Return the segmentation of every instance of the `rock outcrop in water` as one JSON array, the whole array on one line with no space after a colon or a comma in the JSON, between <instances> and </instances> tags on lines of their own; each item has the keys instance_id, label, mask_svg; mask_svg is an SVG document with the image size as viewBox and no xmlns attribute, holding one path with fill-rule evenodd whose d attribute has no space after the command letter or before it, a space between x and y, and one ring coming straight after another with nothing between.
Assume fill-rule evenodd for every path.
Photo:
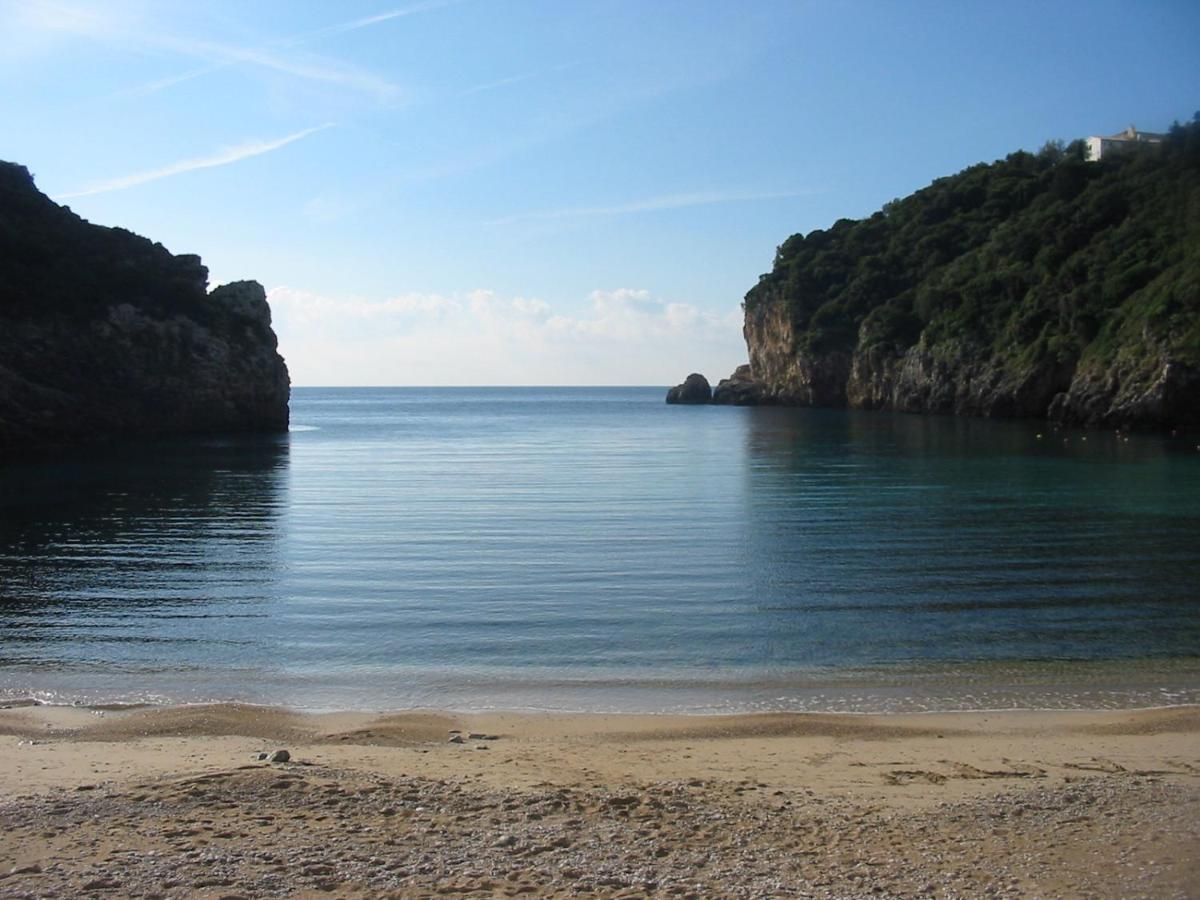
<instances>
[{"instance_id":1,"label":"rock outcrop in water","mask_svg":"<svg viewBox=\"0 0 1200 900\"><path fill-rule=\"evenodd\" d=\"M753 377L750 364L746 364L738 367L729 378L721 379L713 392L712 400L714 404L747 406L761 405L767 402L761 384Z\"/></svg>"},{"instance_id":2,"label":"rock outcrop in water","mask_svg":"<svg viewBox=\"0 0 1200 900\"><path fill-rule=\"evenodd\" d=\"M701 373L690 373L684 382L669 389L666 398L667 404L678 404L697 405L710 403L712 399L712 390L708 381Z\"/></svg>"},{"instance_id":3,"label":"rock outcrop in water","mask_svg":"<svg viewBox=\"0 0 1200 900\"><path fill-rule=\"evenodd\" d=\"M290 377L277 345L263 288L253 281L235 282L207 292L207 270L196 255L173 255L162 246L122 229L92 225L39 192L25 167L0 162L0 459L102 439L172 434L287 430Z\"/></svg>"},{"instance_id":4,"label":"rock outcrop in water","mask_svg":"<svg viewBox=\"0 0 1200 900\"><path fill-rule=\"evenodd\" d=\"M778 248L774 266L745 297L744 332L751 364L729 382L754 382L754 392L717 389L718 403L751 396L754 402L1004 417L1041 417L1072 424L1157 428L1200 428L1200 115L1190 126L1174 128L1165 143L1097 162L1088 161L1081 141L1066 147L1049 143L1038 155L1020 152L940 180L862 221L840 220L829 229L794 235Z\"/></svg>"}]
</instances>

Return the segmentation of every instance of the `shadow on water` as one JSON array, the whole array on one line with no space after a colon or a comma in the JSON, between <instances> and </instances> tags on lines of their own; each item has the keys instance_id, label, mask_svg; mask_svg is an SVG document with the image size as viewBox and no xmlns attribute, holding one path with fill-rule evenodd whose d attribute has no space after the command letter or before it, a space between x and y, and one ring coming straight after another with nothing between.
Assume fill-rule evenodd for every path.
<instances>
[{"instance_id":1,"label":"shadow on water","mask_svg":"<svg viewBox=\"0 0 1200 900\"><path fill-rule=\"evenodd\" d=\"M107 447L79 456L42 463L21 463L0 469L0 666L82 665L105 658L138 666L166 660L190 643L209 645L203 619L258 615L255 607L270 599L279 563L280 518L286 502L290 439L285 435L176 440Z\"/></svg>"}]
</instances>

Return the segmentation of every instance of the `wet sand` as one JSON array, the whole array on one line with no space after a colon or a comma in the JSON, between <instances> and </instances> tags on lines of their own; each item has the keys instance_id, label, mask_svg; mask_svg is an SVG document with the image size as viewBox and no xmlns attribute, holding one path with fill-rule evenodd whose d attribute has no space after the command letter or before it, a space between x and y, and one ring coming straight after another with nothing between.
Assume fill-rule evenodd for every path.
<instances>
[{"instance_id":1,"label":"wet sand","mask_svg":"<svg viewBox=\"0 0 1200 900\"><path fill-rule=\"evenodd\" d=\"M411 713L314 715L230 705L122 710L27 706L0 710L0 896L391 896L480 895L695 896L1200 896L1200 708L1105 712L1021 712L867 716L780 714L718 717ZM288 762L260 760L259 755L284 747Z\"/></svg>"}]
</instances>

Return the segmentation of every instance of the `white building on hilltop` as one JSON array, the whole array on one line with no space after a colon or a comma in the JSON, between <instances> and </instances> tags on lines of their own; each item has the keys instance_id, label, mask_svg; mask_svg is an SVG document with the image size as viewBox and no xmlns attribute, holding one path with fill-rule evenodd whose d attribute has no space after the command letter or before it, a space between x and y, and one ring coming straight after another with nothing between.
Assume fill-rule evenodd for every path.
<instances>
[{"instance_id":1,"label":"white building on hilltop","mask_svg":"<svg viewBox=\"0 0 1200 900\"><path fill-rule=\"evenodd\" d=\"M1161 134L1138 131L1135 126L1131 125L1125 131L1111 136L1091 136L1087 138L1087 144L1090 160L1097 161L1105 156L1134 149L1139 145L1161 143L1166 136Z\"/></svg>"}]
</instances>

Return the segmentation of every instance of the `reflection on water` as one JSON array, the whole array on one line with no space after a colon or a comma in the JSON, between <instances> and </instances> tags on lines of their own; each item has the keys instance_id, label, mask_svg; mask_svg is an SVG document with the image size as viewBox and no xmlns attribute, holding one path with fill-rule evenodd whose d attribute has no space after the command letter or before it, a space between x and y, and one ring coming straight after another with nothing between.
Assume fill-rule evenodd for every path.
<instances>
[{"instance_id":1,"label":"reflection on water","mask_svg":"<svg viewBox=\"0 0 1200 900\"><path fill-rule=\"evenodd\" d=\"M235 624L240 620L262 619L278 585L280 512L286 506L287 438L255 436L100 448L87 456L43 465L23 464L0 470L0 611L0 647L5 668L74 671L102 675L111 671L134 673L253 664L270 629L264 622L251 629Z\"/></svg>"},{"instance_id":2,"label":"reflection on water","mask_svg":"<svg viewBox=\"0 0 1200 900\"><path fill-rule=\"evenodd\" d=\"M67 699L238 699L312 707L507 706L598 709L875 708L1149 704L1200 699L1200 553L1200 454L1168 438L1054 431L1045 425L839 411L666 407L657 389L300 389L292 402L296 430L288 437L169 443L99 452L81 460L0 470L0 695L37 692Z\"/></svg>"},{"instance_id":3,"label":"reflection on water","mask_svg":"<svg viewBox=\"0 0 1200 900\"><path fill-rule=\"evenodd\" d=\"M747 518L753 536L748 567L780 653L807 642L821 665L849 659L861 664L946 660L1138 658L1192 656L1200 645L1197 478L1195 462L1157 439L1129 441L1115 434L1054 432L1039 424L865 413L771 410L750 417L747 437L752 506Z\"/></svg>"}]
</instances>

